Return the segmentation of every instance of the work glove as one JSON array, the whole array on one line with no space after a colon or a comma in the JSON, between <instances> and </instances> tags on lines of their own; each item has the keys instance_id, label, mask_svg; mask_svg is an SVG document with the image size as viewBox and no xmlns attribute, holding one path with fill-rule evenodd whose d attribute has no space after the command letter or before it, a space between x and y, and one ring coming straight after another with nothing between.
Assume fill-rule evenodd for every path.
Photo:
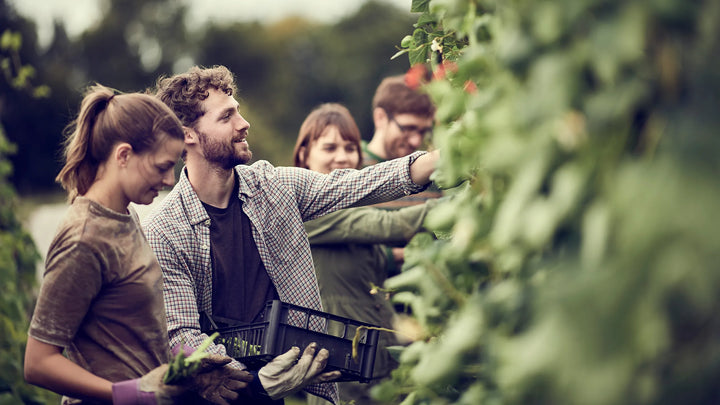
<instances>
[{"instance_id":1,"label":"work glove","mask_svg":"<svg viewBox=\"0 0 720 405\"><path fill-rule=\"evenodd\" d=\"M112 397L114 405L169 405L180 401L187 392L186 387L166 385L162 382L168 368L168 364L163 364L139 378L119 382L112 384Z\"/></svg>"},{"instance_id":2,"label":"work glove","mask_svg":"<svg viewBox=\"0 0 720 405\"><path fill-rule=\"evenodd\" d=\"M189 389L204 399L216 404L226 405L238 398L240 392L247 387L248 383L252 381L253 375L246 371L237 369L227 365L233 361L230 357L212 353L208 353L206 357L202 358L199 366L192 377L185 383ZM172 355L175 356L182 350L187 357L196 350L186 344L174 346L171 351Z\"/></svg>"},{"instance_id":3,"label":"work glove","mask_svg":"<svg viewBox=\"0 0 720 405\"><path fill-rule=\"evenodd\" d=\"M253 377L249 372L231 367L229 363L233 360L229 357L216 354L209 354L207 357L203 358L196 374L190 378L187 384L188 389L195 392L201 397L206 400L216 404L227 405L238 398L239 393L247 387L248 383L252 381Z\"/></svg>"},{"instance_id":4,"label":"work glove","mask_svg":"<svg viewBox=\"0 0 720 405\"><path fill-rule=\"evenodd\" d=\"M329 353L326 349L322 349L316 354L317 343L311 343L303 352L302 357L298 358L301 349L294 347L287 352L276 357L258 371L258 379L270 398L274 400L285 397L301 390L308 385L331 381L341 376L340 370L320 374L326 365Z\"/></svg>"}]
</instances>

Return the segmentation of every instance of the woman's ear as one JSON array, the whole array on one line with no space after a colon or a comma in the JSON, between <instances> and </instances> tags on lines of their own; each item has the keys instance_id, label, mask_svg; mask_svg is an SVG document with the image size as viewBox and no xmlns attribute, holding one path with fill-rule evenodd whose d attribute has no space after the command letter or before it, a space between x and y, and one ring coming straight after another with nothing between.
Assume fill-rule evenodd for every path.
<instances>
[{"instance_id":1,"label":"woman's ear","mask_svg":"<svg viewBox=\"0 0 720 405\"><path fill-rule=\"evenodd\" d=\"M307 146L301 146L298 150L298 160L300 164L300 167L305 168L307 168L306 159Z\"/></svg>"},{"instance_id":2,"label":"woman's ear","mask_svg":"<svg viewBox=\"0 0 720 405\"><path fill-rule=\"evenodd\" d=\"M127 167L128 161L133 152L133 149L131 145L123 142L124 143L120 143L115 147L113 156L115 160L119 165L121 167Z\"/></svg>"}]
</instances>

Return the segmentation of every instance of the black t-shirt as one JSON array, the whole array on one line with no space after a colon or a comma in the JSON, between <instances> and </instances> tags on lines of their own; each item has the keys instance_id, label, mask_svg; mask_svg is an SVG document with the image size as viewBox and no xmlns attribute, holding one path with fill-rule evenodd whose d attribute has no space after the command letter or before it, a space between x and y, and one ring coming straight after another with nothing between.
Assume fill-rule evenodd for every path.
<instances>
[{"instance_id":1,"label":"black t-shirt","mask_svg":"<svg viewBox=\"0 0 720 405\"><path fill-rule=\"evenodd\" d=\"M252 235L250 220L242 209L242 202L237 198L238 188L236 178L236 185L227 208L222 209L203 203L211 221L210 230L211 251L213 274L212 315L247 323L257 321L264 311L266 302L278 298L277 292L261 260L257 246Z\"/></svg>"}]
</instances>

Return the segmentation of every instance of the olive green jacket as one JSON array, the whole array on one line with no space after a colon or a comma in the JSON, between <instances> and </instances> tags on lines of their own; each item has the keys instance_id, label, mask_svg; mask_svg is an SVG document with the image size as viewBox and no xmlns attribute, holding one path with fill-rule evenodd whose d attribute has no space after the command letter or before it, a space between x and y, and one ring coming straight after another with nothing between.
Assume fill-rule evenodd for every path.
<instances>
[{"instance_id":1,"label":"olive green jacket","mask_svg":"<svg viewBox=\"0 0 720 405\"><path fill-rule=\"evenodd\" d=\"M384 244L404 246L421 228L426 215L436 201L392 211L369 207L351 208L332 213L305 223L317 276L324 311L345 317L391 329L395 309L382 292L373 293L373 286L382 287L386 278L395 265ZM386 376L395 366L395 362L384 348L397 343L393 333L381 332L374 370L374 377Z\"/></svg>"}]
</instances>

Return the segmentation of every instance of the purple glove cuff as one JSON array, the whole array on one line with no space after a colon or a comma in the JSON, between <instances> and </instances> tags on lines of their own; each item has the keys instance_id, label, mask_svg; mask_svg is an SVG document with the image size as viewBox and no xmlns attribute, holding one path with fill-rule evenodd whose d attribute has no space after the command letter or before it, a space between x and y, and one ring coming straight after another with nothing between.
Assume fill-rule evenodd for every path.
<instances>
[{"instance_id":1,"label":"purple glove cuff","mask_svg":"<svg viewBox=\"0 0 720 405\"><path fill-rule=\"evenodd\" d=\"M119 382L112 385L112 397L114 405L156 405L157 403L154 393L150 392L142 392L139 387L140 379L134 379Z\"/></svg>"},{"instance_id":2,"label":"purple glove cuff","mask_svg":"<svg viewBox=\"0 0 720 405\"><path fill-rule=\"evenodd\" d=\"M172 356L175 357L180 351L181 347L186 356L192 354L195 350L196 349L185 344L176 344L171 350Z\"/></svg>"}]
</instances>

